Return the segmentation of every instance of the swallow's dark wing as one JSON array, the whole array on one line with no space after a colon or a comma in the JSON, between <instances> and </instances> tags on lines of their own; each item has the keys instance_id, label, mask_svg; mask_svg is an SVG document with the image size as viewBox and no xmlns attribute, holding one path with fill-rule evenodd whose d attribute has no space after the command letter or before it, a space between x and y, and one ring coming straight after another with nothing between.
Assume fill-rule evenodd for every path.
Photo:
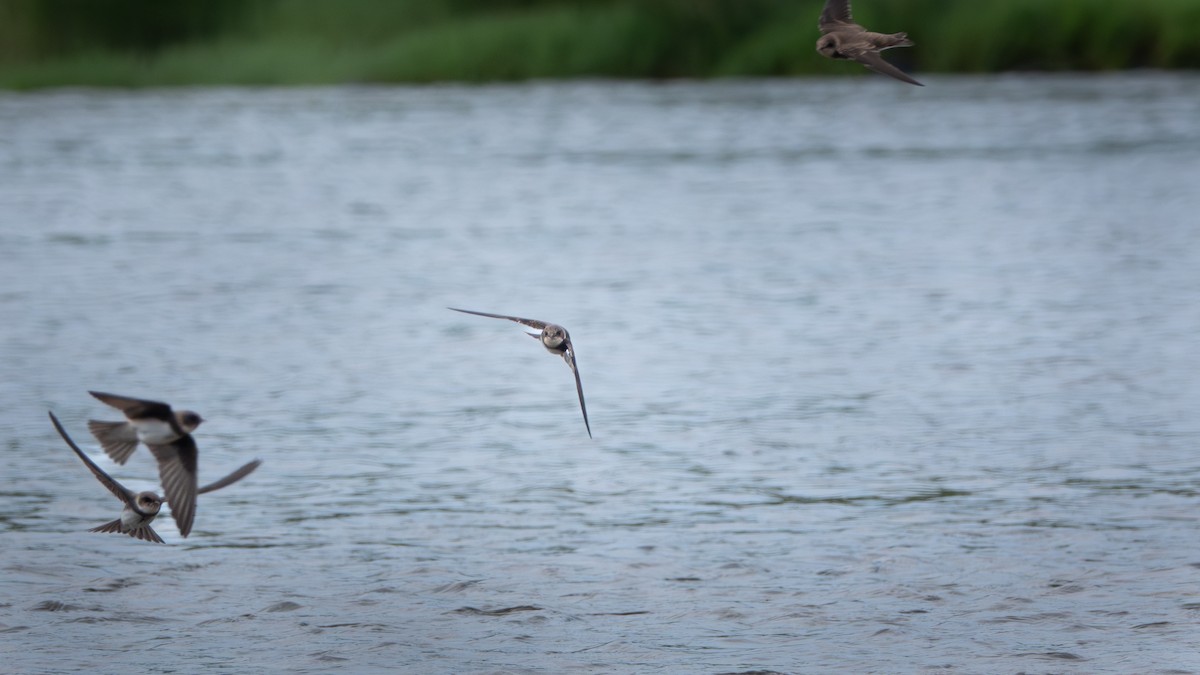
<instances>
[{"instance_id":1,"label":"swallow's dark wing","mask_svg":"<svg viewBox=\"0 0 1200 675\"><path fill-rule=\"evenodd\" d=\"M192 436L185 434L171 443L147 446L157 459L162 487L181 535L186 538L190 532L194 518L197 493L197 462L198 452L196 444Z\"/></svg>"},{"instance_id":2,"label":"swallow's dark wing","mask_svg":"<svg viewBox=\"0 0 1200 675\"><path fill-rule=\"evenodd\" d=\"M586 408L580 377L576 363L573 347L568 343L563 354L564 359L573 372L574 377L582 413L588 433L590 439L592 438Z\"/></svg>"},{"instance_id":3,"label":"swallow's dark wing","mask_svg":"<svg viewBox=\"0 0 1200 675\"><path fill-rule=\"evenodd\" d=\"M257 469L262 461L257 459L248 463L226 476L214 482L201 487L197 490L197 494L203 494L217 490L237 482Z\"/></svg>"},{"instance_id":4,"label":"swallow's dark wing","mask_svg":"<svg viewBox=\"0 0 1200 675\"><path fill-rule=\"evenodd\" d=\"M892 64L886 61L878 51L863 51L852 55L853 59L870 69L882 74L887 75L904 82L919 86L925 85L914 79Z\"/></svg>"},{"instance_id":5,"label":"swallow's dark wing","mask_svg":"<svg viewBox=\"0 0 1200 675\"><path fill-rule=\"evenodd\" d=\"M126 417L131 419L150 418L160 420L174 424L175 420L171 407L166 403L155 401L132 398L101 392L89 391L90 394L99 400L125 413Z\"/></svg>"},{"instance_id":6,"label":"swallow's dark wing","mask_svg":"<svg viewBox=\"0 0 1200 675\"><path fill-rule=\"evenodd\" d=\"M818 25L822 33L826 33L832 30L849 26L857 26L852 19L851 13L850 0L826 0Z\"/></svg>"},{"instance_id":7,"label":"swallow's dark wing","mask_svg":"<svg viewBox=\"0 0 1200 675\"><path fill-rule=\"evenodd\" d=\"M75 443L69 436L53 413L49 412L49 416L53 424L60 435L69 446L81 459L101 484L105 486L109 491L128 506L132 506L136 500L136 494L111 477L93 462Z\"/></svg>"},{"instance_id":8,"label":"swallow's dark wing","mask_svg":"<svg viewBox=\"0 0 1200 675\"><path fill-rule=\"evenodd\" d=\"M547 322L517 317L480 312L454 308L449 309L459 312L487 317L510 320L540 331L545 328Z\"/></svg>"}]
</instances>

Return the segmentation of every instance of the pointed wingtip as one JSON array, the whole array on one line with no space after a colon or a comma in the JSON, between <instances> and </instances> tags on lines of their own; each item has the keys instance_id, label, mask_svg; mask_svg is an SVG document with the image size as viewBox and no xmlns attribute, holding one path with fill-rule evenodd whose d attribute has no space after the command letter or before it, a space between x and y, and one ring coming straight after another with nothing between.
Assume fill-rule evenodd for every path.
<instances>
[{"instance_id":1,"label":"pointed wingtip","mask_svg":"<svg viewBox=\"0 0 1200 675\"><path fill-rule=\"evenodd\" d=\"M581 411L589 439L594 439L590 428L590 423L586 409L586 405L583 400L581 388L579 394L581 407Z\"/></svg>"},{"instance_id":2,"label":"pointed wingtip","mask_svg":"<svg viewBox=\"0 0 1200 675\"><path fill-rule=\"evenodd\" d=\"M59 420L53 412L48 410L47 412L52 423L61 436L73 447L75 446L66 433L65 429Z\"/></svg>"}]
</instances>

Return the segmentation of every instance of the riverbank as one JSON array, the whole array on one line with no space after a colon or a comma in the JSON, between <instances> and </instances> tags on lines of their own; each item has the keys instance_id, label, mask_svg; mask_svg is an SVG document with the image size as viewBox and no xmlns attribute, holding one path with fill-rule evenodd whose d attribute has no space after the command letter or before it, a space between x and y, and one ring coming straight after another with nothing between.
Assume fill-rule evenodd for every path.
<instances>
[{"instance_id":1,"label":"riverbank","mask_svg":"<svg viewBox=\"0 0 1200 675\"><path fill-rule=\"evenodd\" d=\"M291 0L218 1L161 7L138 0L74 3L63 0L11 0L0 13L0 88L21 89L68 86L282 85L456 81L476 82L585 77L642 78L701 78L731 76L857 75L866 70L820 58L813 50L821 1L757 0L343 0L338 3ZM917 72L977 73L981 72L1200 68L1200 4L1191 0L996 0L947 4L936 0L879 0L855 4L856 19L879 32L907 31L918 46L889 52L889 59Z\"/></svg>"}]
</instances>

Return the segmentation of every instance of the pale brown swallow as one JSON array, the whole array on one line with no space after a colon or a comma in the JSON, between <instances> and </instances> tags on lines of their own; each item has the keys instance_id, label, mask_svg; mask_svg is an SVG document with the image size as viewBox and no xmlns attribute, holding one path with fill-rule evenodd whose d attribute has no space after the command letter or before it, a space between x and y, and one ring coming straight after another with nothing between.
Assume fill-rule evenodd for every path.
<instances>
[{"instance_id":1,"label":"pale brown swallow","mask_svg":"<svg viewBox=\"0 0 1200 675\"><path fill-rule=\"evenodd\" d=\"M164 500L152 490L135 493L110 476L91 460L73 441L54 414L50 411L49 416L58 433L98 480L125 505L119 518L89 530L93 532L112 533L122 533L138 539L158 543L165 543L150 525L159 513ZM196 494L202 494L226 487L242 479L258 468L261 460L253 460L219 480L199 488Z\"/></svg>"},{"instance_id":2,"label":"pale brown swallow","mask_svg":"<svg viewBox=\"0 0 1200 675\"><path fill-rule=\"evenodd\" d=\"M113 455L105 441L119 436L128 447L131 430L136 436L136 440L145 443L157 460L162 487L181 535L186 538L190 532L194 518L197 489L197 471L198 449L189 429L193 429L202 421L197 414L184 411L176 414L167 403L121 396L101 392L89 391L95 398L125 413L128 422L119 424L130 428L119 431L114 427L101 427L99 434L93 420L88 426L108 453ZM122 453L126 460L131 451L127 450Z\"/></svg>"},{"instance_id":3,"label":"pale brown swallow","mask_svg":"<svg viewBox=\"0 0 1200 675\"><path fill-rule=\"evenodd\" d=\"M904 32L889 34L871 32L853 21L851 14L850 0L826 0L818 25L823 35L816 43L817 52L828 58L854 60L877 72L917 86L925 86L882 58L880 51L896 47L906 47L915 45Z\"/></svg>"},{"instance_id":4,"label":"pale brown swallow","mask_svg":"<svg viewBox=\"0 0 1200 675\"><path fill-rule=\"evenodd\" d=\"M575 352L569 334L566 329L561 326L537 320L474 311L454 308L447 308L454 311L488 317L509 320L536 330L538 333L526 333L540 340L545 349L551 353L562 357L573 373L583 417L589 438L592 437L585 404L580 377L576 363Z\"/></svg>"},{"instance_id":5,"label":"pale brown swallow","mask_svg":"<svg viewBox=\"0 0 1200 675\"><path fill-rule=\"evenodd\" d=\"M172 411L169 405L161 402L124 397L106 393L90 391L91 395L124 413L127 419L122 422L88 420L88 428L109 457L119 464L125 464L136 449L139 440L145 444L167 442L179 435L176 428L190 434L204 421L199 414L189 410Z\"/></svg>"}]
</instances>

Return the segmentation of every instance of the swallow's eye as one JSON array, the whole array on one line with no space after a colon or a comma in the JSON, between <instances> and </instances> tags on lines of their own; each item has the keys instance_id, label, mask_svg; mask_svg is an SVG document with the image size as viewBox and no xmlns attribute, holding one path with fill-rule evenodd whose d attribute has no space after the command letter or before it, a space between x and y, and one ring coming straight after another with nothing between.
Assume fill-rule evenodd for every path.
<instances>
[{"instance_id":1,"label":"swallow's eye","mask_svg":"<svg viewBox=\"0 0 1200 675\"><path fill-rule=\"evenodd\" d=\"M200 424L201 420L200 416L194 413L186 413L183 417L184 422L189 426L196 426Z\"/></svg>"}]
</instances>

